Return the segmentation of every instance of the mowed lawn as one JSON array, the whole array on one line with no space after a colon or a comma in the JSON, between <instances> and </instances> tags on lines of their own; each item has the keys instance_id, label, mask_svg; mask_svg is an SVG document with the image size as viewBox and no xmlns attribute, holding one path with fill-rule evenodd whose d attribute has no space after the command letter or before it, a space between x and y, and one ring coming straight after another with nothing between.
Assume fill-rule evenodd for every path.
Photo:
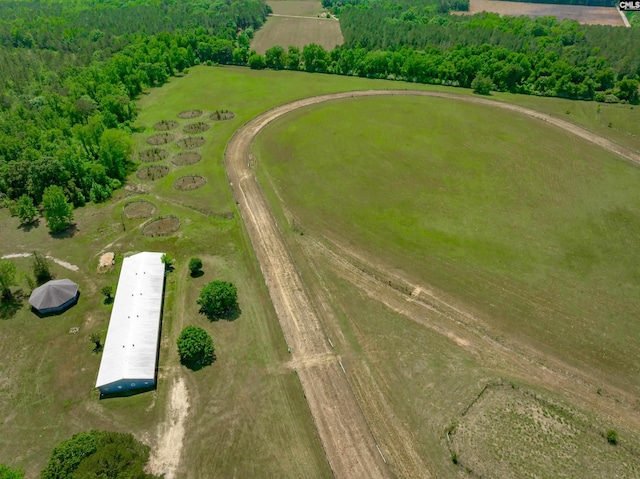
<instances>
[{"instance_id":1,"label":"mowed lawn","mask_svg":"<svg viewBox=\"0 0 640 479\"><path fill-rule=\"evenodd\" d=\"M401 271L415 281L445 291L479 316L493 335L531 345L629 391L638 392L640 384L636 373L640 365L640 324L636 321L640 300L638 269L640 249L640 169L546 124L519 115L451 100L391 97L340 101L296 112L272 124L257 140L254 153L306 233L335 236L381 266Z\"/></svg>"},{"instance_id":2,"label":"mowed lawn","mask_svg":"<svg viewBox=\"0 0 640 479\"><path fill-rule=\"evenodd\" d=\"M327 50L331 50L343 43L343 37L340 28L339 22L331 19L321 18L300 18L270 16L262 27L255 34L250 46L262 55L272 46L281 46L286 49L290 46L295 46L301 49L306 45L313 43L321 46Z\"/></svg>"}]
</instances>

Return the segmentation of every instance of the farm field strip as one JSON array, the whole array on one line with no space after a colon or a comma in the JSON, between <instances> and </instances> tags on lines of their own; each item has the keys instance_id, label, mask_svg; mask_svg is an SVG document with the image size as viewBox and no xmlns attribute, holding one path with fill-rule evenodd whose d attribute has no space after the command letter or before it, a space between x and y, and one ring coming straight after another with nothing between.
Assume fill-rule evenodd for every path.
<instances>
[{"instance_id":1,"label":"farm field strip","mask_svg":"<svg viewBox=\"0 0 640 479\"><path fill-rule=\"evenodd\" d=\"M500 1L494 0L470 0L469 12L457 13L460 14L471 15L482 12L488 12L497 13L501 15L538 17L549 16L555 16L558 20L571 19L583 24L598 25L625 26L621 17L617 9L613 7L602 7L571 5L556 5L537 3Z\"/></svg>"},{"instance_id":2,"label":"farm field strip","mask_svg":"<svg viewBox=\"0 0 640 479\"><path fill-rule=\"evenodd\" d=\"M344 42L339 22L333 19L299 16L286 14L270 15L265 24L256 32L250 46L262 55L270 48L274 46L281 46L286 49L290 46L295 46L302 49L306 45L313 43L320 45L329 51Z\"/></svg>"},{"instance_id":3,"label":"farm field strip","mask_svg":"<svg viewBox=\"0 0 640 479\"><path fill-rule=\"evenodd\" d=\"M299 100L273 109L253 119L237 132L228 144L225 155L228 177L244 220L287 341L293 348L294 361L300 364L318 354L325 354L329 351L319 318L310 302L308 295L294 265L271 211L251 169L250 147L256 135L272 121L294 110L326 101L377 95L420 95L463 100L497 107L521 113L559 127L593 143L634 163L640 164L640 155L565 121L521 107L483 99L443 93L380 90L331 94ZM373 439L345 381L338 381L324 369L302 367L298 372L325 451L337 477L380 477L387 474L376 455ZM357 444L359 450L353 449L344 454L343 446L353 440L353 431L358 431L358 437L368 439ZM353 414L339 415L334 413L347 405ZM323 403L313 396L321 385ZM341 422L333 428L328 427L333 420ZM333 399L333 404L323 402Z\"/></svg>"}]
</instances>

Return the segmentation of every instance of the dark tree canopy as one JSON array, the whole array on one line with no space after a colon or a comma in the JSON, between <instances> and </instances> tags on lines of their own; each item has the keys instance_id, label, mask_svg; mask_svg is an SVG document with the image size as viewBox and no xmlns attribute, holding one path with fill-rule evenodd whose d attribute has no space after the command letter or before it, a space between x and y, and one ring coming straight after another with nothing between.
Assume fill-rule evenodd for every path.
<instances>
[{"instance_id":1,"label":"dark tree canopy","mask_svg":"<svg viewBox=\"0 0 640 479\"><path fill-rule=\"evenodd\" d=\"M203 263L201 259L196 257L190 259L188 266L190 271L191 276L196 276L200 275L202 271Z\"/></svg>"},{"instance_id":2,"label":"dark tree canopy","mask_svg":"<svg viewBox=\"0 0 640 479\"><path fill-rule=\"evenodd\" d=\"M238 308L237 299L237 290L236 286L229 282L223 281L213 281L205 286L201 291L197 304L200 305L200 312L212 320L223 319L229 319L235 314Z\"/></svg>"},{"instance_id":3,"label":"dark tree canopy","mask_svg":"<svg viewBox=\"0 0 640 479\"><path fill-rule=\"evenodd\" d=\"M195 326L187 326L182 331L177 341L177 347L181 362L186 365L194 365L203 366L211 364L215 358L214 353L214 345L212 340L208 333L203 329Z\"/></svg>"},{"instance_id":4,"label":"dark tree canopy","mask_svg":"<svg viewBox=\"0 0 640 479\"><path fill-rule=\"evenodd\" d=\"M41 474L41 479L85 479L108 478L147 479L156 479L156 477L145 473L144 468L149 456L149 447L142 444L135 440L131 434L99 431L95 430L90 432L77 434L55 447L47 465Z\"/></svg>"}]
</instances>

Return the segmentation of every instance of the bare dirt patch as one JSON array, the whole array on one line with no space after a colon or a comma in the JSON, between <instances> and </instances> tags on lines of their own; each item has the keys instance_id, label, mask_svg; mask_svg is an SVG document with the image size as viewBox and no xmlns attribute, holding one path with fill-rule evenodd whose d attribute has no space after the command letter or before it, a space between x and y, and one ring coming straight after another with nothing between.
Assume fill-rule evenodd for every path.
<instances>
[{"instance_id":1,"label":"bare dirt patch","mask_svg":"<svg viewBox=\"0 0 640 479\"><path fill-rule=\"evenodd\" d=\"M163 145L169 143L174 140L175 136L170 133L160 133L153 135L147 139L147 143L151 145Z\"/></svg>"},{"instance_id":2,"label":"bare dirt patch","mask_svg":"<svg viewBox=\"0 0 640 479\"><path fill-rule=\"evenodd\" d=\"M205 139L201 137L189 137L180 139L177 143L178 147L185 149L189 149L201 147L205 144Z\"/></svg>"},{"instance_id":3,"label":"bare dirt patch","mask_svg":"<svg viewBox=\"0 0 640 479\"><path fill-rule=\"evenodd\" d=\"M169 167L164 165L153 165L138 170L137 177L142 180L149 180L154 181L165 176L169 173Z\"/></svg>"},{"instance_id":4,"label":"bare dirt patch","mask_svg":"<svg viewBox=\"0 0 640 479\"><path fill-rule=\"evenodd\" d=\"M190 110L186 110L181 112L176 116L181 119L192 119L200 117L203 113L203 111L198 109L194 109Z\"/></svg>"},{"instance_id":5,"label":"bare dirt patch","mask_svg":"<svg viewBox=\"0 0 640 479\"><path fill-rule=\"evenodd\" d=\"M235 117L235 113L231 111L227 110L217 110L210 115L210 119L214 121L223 121L232 119Z\"/></svg>"},{"instance_id":6,"label":"bare dirt patch","mask_svg":"<svg viewBox=\"0 0 640 479\"><path fill-rule=\"evenodd\" d=\"M200 161L202 157L198 152L190 151L175 154L171 161L177 166L182 166L194 164Z\"/></svg>"},{"instance_id":7,"label":"bare dirt patch","mask_svg":"<svg viewBox=\"0 0 640 479\"><path fill-rule=\"evenodd\" d=\"M148 237L165 236L175 232L179 229L181 223L179 218L173 215L166 215L168 216L163 216L146 223L143 228L143 234Z\"/></svg>"},{"instance_id":8,"label":"bare dirt patch","mask_svg":"<svg viewBox=\"0 0 640 479\"><path fill-rule=\"evenodd\" d=\"M186 420L189 408L189 400L188 391L184 379L179 376L173 383L170 395L168 408L167 421L160 424L158 428L158 436L157 447L151 451L148 467L150 473L157 475L161 475L167 479L171 479L175 477L176 470L179 465L182 452Z\"/></svg>"},{"instance_id":9,"label":"bare dirt patch","mask_svg":"<svg viewBox=\"0 0 640 479\"><path fill-rule=\"evenodd\" d=\"M163 120L159 122L158 122L153 125L154 129L158 131L165 131L172 130L178 127L179 125L178 121L172 120Z\"/></svg>"},{"instance_id":10,"label":"bare dirt patch","mask_svg":"<svg viewBox=\"0 0 640 479\"><path fill-rule=\"evenodd\" d=\"M200 188L206 184L206 180L203 176L197 175L188 175L181 177L174 181L173 186L176 190L187 191L194 190Z\"/></svg>"},{"instance_id":11,"label":"bare dirt patch","mask_svg":"<svg viewBox=\"0 0 640 479\"><path fill-rule=\"evenodd\" d=\"M203 122L197 122L195 123L187 124L183 129L184 132L190 134L202 133L206 131L212 126L207 123Z\"/></svg>"},{"instance_id":12,"label":"bare dirt patch","mask_svg":"<svg viewBox=\"0 0 640 479\"><path fill-rule=\"evenodd\" d=\"M144 162L155 162L160 161L164 159L168 156L168 153L164 148L155 147L144 150L139 153L139 159Z\"/></svg>"},{"instance_id":13,"label":"bare dirt patch","mask_svg":"<svg viewBox=\"0 0 640 479\"><path fill-rule=\"evenodd\" d=\"M615 7L598 7L571 5L559 5L489 0L470 0L470 5L469 12L458 12L461 14L476 14L484 11L488 12L497 13L501 15L538 17L549 16L555 16L558 20L571 19L583 24L593 24L617 26L624 26L623 20Z\"/></svg>"},{"instance_id":14,"label":"bare dirt patch","mask_svg":"<svg viewBox=\"0 0 640 479\"><path fill-rule=\"evenodd\" d=\"M152 216L157 212L157 208L152 202L145 200L135 200L126 204L123 209L125 216L129 219L148 218Z\"/></svg>"}]
</instances>

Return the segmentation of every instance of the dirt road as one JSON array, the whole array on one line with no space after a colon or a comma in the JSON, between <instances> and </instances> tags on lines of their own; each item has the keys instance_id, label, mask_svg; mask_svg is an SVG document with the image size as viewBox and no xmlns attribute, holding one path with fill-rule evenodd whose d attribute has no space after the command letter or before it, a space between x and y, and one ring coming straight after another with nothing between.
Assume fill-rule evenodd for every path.
<instances>
[{"instance_id":1,"label":"dirt road","mask_svg":"<svg viewBox=\"0 0 640 479\"><path fill-rule=\"evenodd\" d=\"M322 102L354 97L385 95L406 95L440 97L488 105L518 112L562 128L632 162L640 165L640 155L565 121L526 108L476 97L435 92L381 90L331 94L299 100L270 110L253 119L237 131L226 147L225 158L228 177L267 285L286 340L291 349L293 360L328 460L336 478L374 478L391 477L392 473L380 454L375 440L338 360L322 328L320 317L314 309L261 189L251 168L250 148L256 135L272 121L294 110Z\"/></svg>"}]
</instances>

